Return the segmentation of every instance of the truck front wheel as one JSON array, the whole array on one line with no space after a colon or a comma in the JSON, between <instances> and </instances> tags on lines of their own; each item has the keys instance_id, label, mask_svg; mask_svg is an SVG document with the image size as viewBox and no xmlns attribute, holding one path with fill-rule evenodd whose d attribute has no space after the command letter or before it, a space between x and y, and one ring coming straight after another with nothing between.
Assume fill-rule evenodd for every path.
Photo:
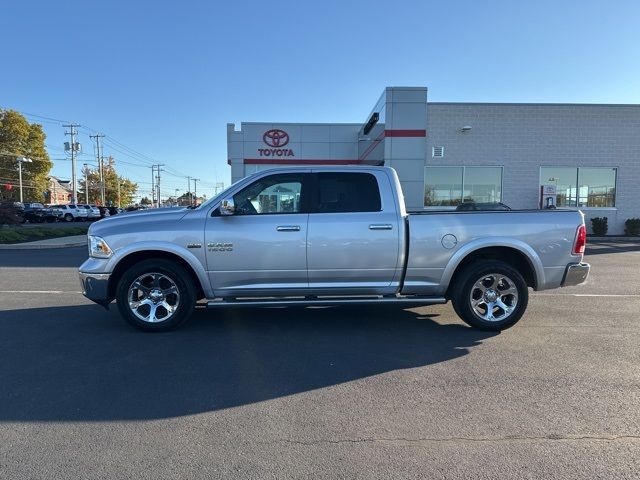
<instances>
[{"instance_id":1,"label":"truck front wheel","mask_svg":"<svg viewBox=\"0 0 640 480\"><path fill-rule=\"evenodd\" d=\"M119 280L116 291L117 305L122 316L134 327L147 331L164 331L172 329L186 321L192 313L196 302L196 290L191 276L182 266L175 262L162 259L152 259L139 262L128 269Z\"/></svg>"},{"instance_id":2,"label":"truck front wheel","mask_svg":"<svg viewBox=\"0 0 640 480\"><path fill-rule=\"evenodd\" d=\"M471 326L483 330L498 331L506 329L517 323L524 313L528 302L528 287L522 275L509 264L495 260L479 260L469 265L459 274L455 276L451 299L455 311L461 319Z\"/></svg>"}]
</instances>

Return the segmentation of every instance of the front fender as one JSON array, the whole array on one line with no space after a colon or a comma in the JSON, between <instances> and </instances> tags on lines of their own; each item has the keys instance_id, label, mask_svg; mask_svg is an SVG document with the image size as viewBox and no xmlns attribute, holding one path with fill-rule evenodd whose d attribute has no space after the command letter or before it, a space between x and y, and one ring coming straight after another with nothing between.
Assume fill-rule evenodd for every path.
<instances>
[{"instance_id":1,"label":"front fender","mask_svg":"<svg viewBox=\"0 0 640 480\"><path fill-rule=\"evenodd\" d=\"M167 253L175 255L185 261L192 269L195 273L206 296L212 296L209 280L202 262L189 250L174 243L154 240L155 241L142 241L126 245L115 250L113 256L108 259L98 259L90 258L80 267L80 271L86 273L113 273L118 265L130 255L140 252L146 253L155 251Z\"/></svg>"}]
</instances>

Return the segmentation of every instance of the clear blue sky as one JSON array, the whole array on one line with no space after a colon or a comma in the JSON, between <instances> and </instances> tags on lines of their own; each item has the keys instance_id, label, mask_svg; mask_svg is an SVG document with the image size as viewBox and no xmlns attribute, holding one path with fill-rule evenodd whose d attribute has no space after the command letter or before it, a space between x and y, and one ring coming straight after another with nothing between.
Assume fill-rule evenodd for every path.
<instances>
[{"instance_id":1,"label":"clear blue sky","mask_svg":"<svg viewBox=\"0 0 640 480\"><path fill-rule=\"evenodd\" d=\"M485 2L462 0L452 2L408 1L236 1L106 1L102 2L44 1L3 2L0 107L81 123L171 167L174 171L201 178L204 186L230 179L226 159L226 123L244 121L361 122L386 85L428 86L431 101L640 103L640 1L587 1ZM52 159L62 158L63 128L54 122L44 122ZM150 182L150 168L120 164L121 171L135 181ZM137 154L123 155L114 142L104 152L129 163L144 163ZM164 190L186 189L186 181L174 176L163 177ZM54 173L69 178L69 161L55 161ZM87 154L94 152L85 129L79 137ZM143 194L149 185L140 183Z\"/></svg>"}]
</instances>

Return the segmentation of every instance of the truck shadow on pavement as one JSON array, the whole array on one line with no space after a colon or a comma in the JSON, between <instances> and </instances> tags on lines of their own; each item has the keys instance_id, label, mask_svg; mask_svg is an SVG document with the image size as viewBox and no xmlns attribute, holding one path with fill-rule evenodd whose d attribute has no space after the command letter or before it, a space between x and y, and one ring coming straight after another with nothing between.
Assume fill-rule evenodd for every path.
<instances>
[{"instance_id":1,"label":"truck shadow on pavement","mask_svg":"<svg viewBox=\"0 0 640 480\"><path fill-rule=\"evenodd\" d=\"M93 305L83 305L3 311L0 328L0 421L95 421L159 419L224 409L322 388L394 370L425 366L467 355L471 347L496 334L474 330L459 324L438 324L428 315L386 306L320 309L282 308L217 311L197 310L190 322L180 329L169 333L147 334L132 329L120 319L113 304L109 313Z\"/></svg>"}]
</instances>

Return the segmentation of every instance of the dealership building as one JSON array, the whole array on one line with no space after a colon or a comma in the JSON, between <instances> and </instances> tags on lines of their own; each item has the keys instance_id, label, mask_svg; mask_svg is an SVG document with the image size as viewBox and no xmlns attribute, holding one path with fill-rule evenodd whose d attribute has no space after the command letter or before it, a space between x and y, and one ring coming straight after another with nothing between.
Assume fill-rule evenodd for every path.
<instances>
[{"instance_id":1,"label":"dealership building","mask_svg":"<svg viewBox=\"0 0 640 480\"><path fill-rule=\"evenodd\" d=\"M383 165L392 167L398 172L408 209L453 209L462 202L502 202L515 209L535 209L555 205L559 208L579 208L589 218L608 217L609 234L623 234L625 219L640 216L640 105L428 102L427 87L387 87L370 112L363 112L363 123L310 123L242 122L238 130L234 124L227 125L228 157L233 182L259 170L286 166L342 165Z\"/></svg>"}]
</instances>

